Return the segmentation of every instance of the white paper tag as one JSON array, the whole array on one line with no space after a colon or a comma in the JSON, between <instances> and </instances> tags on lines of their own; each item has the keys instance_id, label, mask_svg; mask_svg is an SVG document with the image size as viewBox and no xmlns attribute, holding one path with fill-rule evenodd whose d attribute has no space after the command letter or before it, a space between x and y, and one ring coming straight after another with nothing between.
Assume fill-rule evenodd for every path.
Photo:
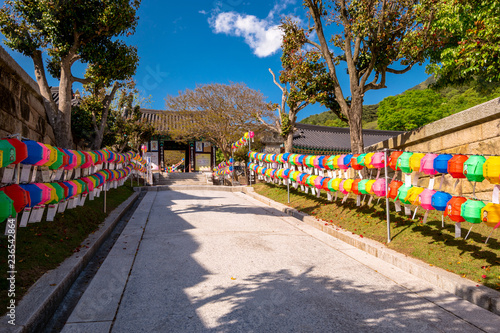
<instances>
[{"instance_id":1,"label":"white paper tag","mask_svg":"<svg viewBox=\"0 0 500 333\"><path fill-rule=\"evenodd\" d=\"M45 209L45 205L41 205L38 210L36 215L34 223L35 222L41 222Z\"/></svg>"},{"instance_id":2,"label":"white paper tag","mask_svg":"<svg viewBox=\"0 0 500 333\"><path fill-rule=\"evenodd\" d=\"M327 192L327 199L328 201L332 201L333 197L331 193L332 192Z\"/></svg>"},{"instance_id":3,"label":"white paper tag","mask_svg":"<svg viewBox=\"0 0 500 333\"><path fill-rule=\"evenodd\" d=\"M39 206L35 206L34 208L33 206L32 212L29 218L29 223L35 223L38 216L38 215L40 208Z\"/></svg>"},{"instance_id":4,"label":"white paper tag","mask_svg":"<svg viewBox=\"0 0 500 333\"><path fill-rule=\"evenodd\" d=\"M461 236L461 224L462 223L458 222L456 223L455 224L455 238L460 238Z\"/></svg>"},{"instance_id":5,"label":"white paper tag","mask_svg":"<svg viewBox=\"0 0 500 333\"><path fill-rule=\"evenodd\" d=\"M340 192L336 191L335 194L334 201L336 201L338 197L338 193Z\"/></svg>"},{"instance_id":6,"label":"white paper tag","mask_svg":"<svg viewBox=\"0 0 500 333\"><path fill-rule=\"evenodd\" d=\"M496 204L500 204L499 203L500 185L495 185L493 190L492 199L492 203Z\"/></svg>"},{"instance_id":7,"label":"white paper tag","mask_svg":"<svg viewBox=\"0 0 500 333\"><path fill-rule=\"evenodd\" d=\"M370 205L371 204L373 199L373 195L371 195L367 204L368 205Z\"/></svg>"},{"instance_id":8,"label":"white paper tag","mask_svg":"<svg viewBox=\"0 0 500 333\"><path fill-rule=\"evenodd\" d=\"M80 204L78 205L83 206L84 206L87 196L87 193L84 193L82 196L81 201L80 199Z\"/></svg>"},{"instance_id":9,"label":"white paper tag","mask_svg":"<svg viewBox=\"0 0 500 333\"><path fill-rule=\"evenodd\" d=\"M405 172L404 176L405 182L404 182L406 187L410 187L412 182L412 179L411 174L406 174Z\"/></svg>"},{"instance_id":10,"label":"white paper tag","mask_svg":"<svg viewBox=\"0 0 500 333\"><path fill-rule=\"evenodd\" d=\"M342 202L343 203L345 203L348 197L348 194L345 194L343 199Z\"/></svg>"},{"instance_id":11,"label":"white paper tag","mask_svg":"<svg viewBox=\"0 0 500 333\"><path fill-rule=\"evenodd\" d=\"M65 210L67 203L67 201L66 200L62 200L59 204L58 207L58 211L59 213L63 213Z\"/></svg>"},{"instance_id":12,"label":"white paper tag","mask_svg":"<svg viewBox=\"0 0 500 333\"><path fill-rule=\"evenodd\" d=\"M50 182L50 172L48 168L49 167L41 167L42 181L45 183Z\"/></svg>"},{"instance_id":13,"label":"white paper tag","mask_svg":"<svg viewBox=\"0 0 500 333\"><path fill-rule=\"evenodd\" d=\"M360 206L361 204L361 200L360 195L357 195L356 198L356 206Z\"/></svg>"},{"instance_id":14,"label":"white paper tag","mask_svg":"<svg viewBox=\"0 0 500 333\"><path fill-rule=\"evenodd\" d=\"M33 183L37 182L36 181L37 170L38 166L34 166L33 169L33 170L30 182Z\"/></svg>"},{"instance_id":15,"label":"white paper tag","mask_svg":"<svg viewBox=\"0 0 500 333\"><path fill-rule=\"evenodd\" d=\"M434 176L431 176L429 182L428 189L432 190L434 188L435 180Z\"/></svg>"},{"instance_id":16,"label":"white paper tag","mask_svg":"<svg viewBox=\"0 0 500 333\"><path fill-rule=\"evenodd\" d=\"M3 172L2 183L7 184L11 183L13 182L15 167L14 165L10 165L4 168L3 167Z\"/></svg>"},{"instance_id":17,"label":"white paper tag","mask_svg":"<svg viewBox=\"0 0 500 333\"><path fill-rule=\"evenodd\" d=\"M376 179L379 179L381 171L381 169L378 169L377 172Z\"/></svg>"},{"instance_id":18,"label":"white paper tag","mask_svg":"<svg viewBox=\"0 0 500 333\"><path fill-rule=\"evenodd\" d=\"M413 221L415 219L418 209L418 205L415 209L412 219Z\"/></svg>"},{"instance_id":19,"label":"white paper tag","mask_svg":"<svg viewBox=\"0 0 500 333\"><path fill-rule=\"evenodd\" d=\"M28 183L30 179L31 165L23 164L22 166L21 173L20 182L23 183Z\"/></svg>"},{"instance_id":20,"label":"white paper tag","mask_svg":"<svg viewBox=\"0 0 500 333\"><path fill-rule=\"evenodd\" d=\"M76 168L75 170L75 174L74 178L76 179L81 177L81 168Z\"/></svg>"},{"instance_id":21,"label":"white paper tag","mask_svg":"<svg viewBox=\"0 0 500 333\"><path fill-rule=\"evenodd\" d=\"M318 189L316 189L316 194L317 198L320 198L320 190Z\"/></svg>"},{"instance_id":22,"label":"white paper tag","mask_svg":"<svg viewBox=\"0 0 500 333\"><path fill-rule=\"evenodd\" d=\"M360 169L358 172L358 174L360 179L363 179L363 177Z\"/></svg>"},{"instance_id":23,"label":"white paper tag","mask_svg":"<svg viewBox=\"0 0 500 333\"><path fill-rule=\"evenodd\" d=\"M307 195L309 191L309 187L306 186L305 188L305 192Z\"/></svg>"},{"instance_id":24,"label":"white paper tag","mask_svg":"<svg viewBox=\"0 0 500 333\"><path fill-rule=\"evenodd\" d=\"M305 189L304 185L300 185L301 191L304 192L305 190Z\"/></svg>"},{"instance_id":25,"label":"white paper tag","mask_svg":"<svg viewBox=\"0 0 500 333\"><path fill-rule=\"evenodd\" d=\"M89 168L84 168L86 169L82 169L82 173L83 177L87 177L89 174Z\"/></svg>"},{"instance_id":26,"label":"white paper tag","mask_svg":"<svg viewBox=\"0 0 500 333\"><path fill-rule=\"evenodd\" d=\"M393 203L395 203L395 211L397 212L401 212L401 202L398 200L397 200Z\"/></svg>"},{"instance_id":27,"label":"white paper tag","mask_svg":"<svg viewBox=\"0 0 500 333\"><path fill-rule=\"evenodd\" d=\"M51 222L49 221L53 221L58 208L58 204L51 204L48 209L46 221Z\"/></svg>"},{"instance_id":28,"label":"white paper tag","mask_svg":"<svg viewBox=\"0 0 500 333\"><path fill-rule=\"evenodd\" d=\"M411 209L409 205L405 204L404 207L405 211L405 215L410 216L411 216Z\"/></svg>"},{"instance_id":29,"label":"white paper tag","mask_svg":"<svg viewBox=\"0 0 500 333\"><path fill-rule=\"evenodd\" d=\"M26 207L23 211L22 217L21 218L20 227L26 227L29 219L30 218L31 208L32 207Z\"/></svg>"}]
</instances>

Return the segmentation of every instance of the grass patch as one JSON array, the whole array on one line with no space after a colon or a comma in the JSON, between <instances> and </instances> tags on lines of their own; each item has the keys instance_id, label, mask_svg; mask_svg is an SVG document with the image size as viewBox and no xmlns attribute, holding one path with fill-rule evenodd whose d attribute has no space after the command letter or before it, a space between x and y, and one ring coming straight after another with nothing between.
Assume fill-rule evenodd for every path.
<instances>
[{"instance_id":1,"label":"grass patch","mask_svg":"<svg viewBox=\"0 0 500 333\"><path fill-rule=\"evenodd\" d=\"M16 304L26 292L44 273L55 268L68 257L87 245L82 243L89 235L94 232L110 213L114 209L127 199L134 192L128 183L118 188L110 190L107 194L107 213L103 213L103 206L104 194L92 201L87 198L84 206L58 213L53 222L43 222L31 224L24 228L18 228L16 247ZM0 312L4 315L9 300L7 292L8 288L7 277L7 240L6 236L0 236L0 288L1 292L0 297ZM5 223L0 223L2 234L5 227ZM44 219L47 213L46 208Z\"/></svg>"},{"instance_id":2,"label":"grass patch","mask_svg":"<svg viewBox=\"0 0 500 333\"><path fill-rule=\"evenodd\" d=\"M287 187L264 183L260 183L253 186L257 193L306 213L334 226L364 237L378 241L399 252L424 261L458 275L496 290L500 290L500 244L498 240L500 236L500 231L495 231L487 244L483 244L492 229L481 223L474 226L467 240L461 238L455 239L455 224L446 217L445 222L445 227L441 228L441 212L431 211L426 224L423 224L423 211L420 207L415 220L404 215L404 210L400 213L395 213L393 200L390 200L391 216L391 229L392 241L387 245L387 230L385 206L384 198L377 204L376 198L369 207L366 203L360 207L356 206L355 196L351 194L349 199L343 205L340 198L335 202L328 201L323 190L320 199L290 187L290 204L287 203ZM462 238L466 235L472 223L462 222Z\"/></svg>"}]
</instances>

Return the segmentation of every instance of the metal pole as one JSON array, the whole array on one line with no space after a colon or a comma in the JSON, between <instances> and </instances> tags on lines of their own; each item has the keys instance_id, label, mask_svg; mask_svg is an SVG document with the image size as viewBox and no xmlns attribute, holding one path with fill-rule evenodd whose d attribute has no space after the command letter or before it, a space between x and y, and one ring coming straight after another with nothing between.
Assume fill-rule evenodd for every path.
<instances>
[{"instance_id":1,"label":"metal pole","mask_svg":"<svg viewBox=\"0 0 500 333\"><path fill-rule=\"evenodd\" d=\"M106 201L107 197L106 196L107 192L106 190L107 184L106 182L103 186L104 188L104 213L106 213L106 208L107 200Z\"/></svg>"},{"instance_id":2,"label":"metal pole","mask_svg":"<svg viewBox=\"0 0 500 333\"><path fill-rule=\"evenodd\" d=\"M384 158L385 164L384 162L385 174L385 182L386 202L386 209L387 229L387 237L388 239L387 243L390 243L391 241L390 219L389 203L388 190L388 179L387 158L387 149L385 149L384 152Z\"/></svg>"},{"instance_id":3,"label":"metal pole","mask_svg":"<svg viewBox=\"0 0 500 333\"><path fill-rule=\"evenodd\" d=\"M232 148L231 149L231 159L233 160L232 164L233 168L233 170L231 174L231 179L232 181L231 186L234 186L234 177L235 169L234 152Z\"/></svg>"},{"instance_id":4,"label":"metal pole","mask_svg":"<svg viewBox=\"0 0 500 333\"><path fill-rule=\"evenodd\" d=\"M290 179L287 179L287 189L288 199L288 203L290 203Z\"/></svg>"},{"instance_id":5,"label":"metal pole","mask_svg":"<svg viewBox=\"0 0 500 333\"><path fill-rule=\"evenodd\" d=\"M253 138L250 138L250 131L248 132L249 134L249 141L248 139L249 152L250 154L251 148L251 139ZM252 177L251 172L252 172L249 168L248 170L249 180L249 184L251 187L251 175ZM247 168L247 166L244 167ZM249 160L250 162L250 157Z\"/></svg>"}]
</instances>

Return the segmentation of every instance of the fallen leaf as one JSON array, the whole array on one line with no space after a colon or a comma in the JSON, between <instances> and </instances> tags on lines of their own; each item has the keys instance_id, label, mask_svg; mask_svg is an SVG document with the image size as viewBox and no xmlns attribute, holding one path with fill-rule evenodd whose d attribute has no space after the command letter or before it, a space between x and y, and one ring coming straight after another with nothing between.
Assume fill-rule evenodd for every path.
<instances>
[{"instance_id":1,"label":"fallen leaf","mask_svg":"<svg viewBox=\"0 0 500 333\"><path fill-rule=\"evenodd\" d=\"M481 276L484 280L487 276L483 274L483 275Z\"/></svg>"},{"instance_id":2,"label":"fallen leaf","mask_svg":"<svg viewBox=\"0 0 500 333\"><path fill-rule=\"evenodd\" d=\"M231 276L231 280L236 280L236 278L232 277Z\"/></svg>"}]
</instances>

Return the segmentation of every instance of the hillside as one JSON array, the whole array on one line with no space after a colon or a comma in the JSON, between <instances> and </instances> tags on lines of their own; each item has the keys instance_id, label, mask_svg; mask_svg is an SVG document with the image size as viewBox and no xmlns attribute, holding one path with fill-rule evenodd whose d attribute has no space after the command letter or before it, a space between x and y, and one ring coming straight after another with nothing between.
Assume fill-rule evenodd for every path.
<instances>
[{"instance_id":1,"label":"hillside","mask_svg":"<svg viewBox=\"0 0 500 333\"><path fill-rule=\"evenodd\" d=\"M378 104L363 106L363 129L370 129L398 130L405 131L417 128L429 123L469 108L500 96L500 83L491 83L473 82L461 85L451 85L437 89L431 87L436 81L433 76L428 79L398 95L386 97ZM326 111L303 119L300 123L325 126L348 127L347 123L341 121L332 112Z\"/></svg>"}]
</instances>

